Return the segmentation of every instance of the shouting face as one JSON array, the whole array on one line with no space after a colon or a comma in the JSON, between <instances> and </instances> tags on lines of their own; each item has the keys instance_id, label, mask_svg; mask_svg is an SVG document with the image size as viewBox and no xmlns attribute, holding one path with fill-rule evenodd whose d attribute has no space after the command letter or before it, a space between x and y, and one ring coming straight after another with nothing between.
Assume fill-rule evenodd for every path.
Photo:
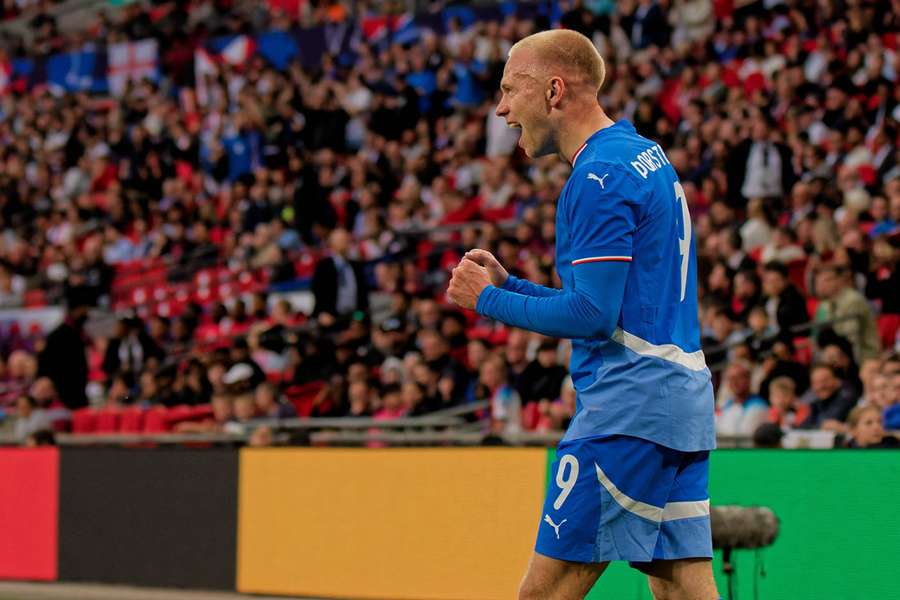
<instances>
[{"instance_id":1,"label":"shouting face","mask_svg":"<svg viewBox=\"0 0 900 600\"><path fill-rule=\"evenodd\" d=\"M521 48L511 54L505 66L500 86L502 95L496 111L497 116L505 118L508 126L521 130L519 144L528 156L534 158L558 152L557 143L550 121L550 106L548 102L549 83L536 65L536 57L534 51L528 48Z\"/></svg>"}]
</instances>

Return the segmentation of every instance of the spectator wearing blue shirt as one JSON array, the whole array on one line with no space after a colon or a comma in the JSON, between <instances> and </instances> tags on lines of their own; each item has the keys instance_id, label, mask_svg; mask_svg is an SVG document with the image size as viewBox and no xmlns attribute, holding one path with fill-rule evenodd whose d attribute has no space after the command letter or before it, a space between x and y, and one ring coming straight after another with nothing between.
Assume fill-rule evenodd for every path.
<instances>
[{"instance_id":1,"label":"spectator wearing blue shirt","mask_svg":"<svg viewBox=\"0 0 900 600\"><path fill-rule=\"evenodd\" d=\"M473 57L473 42L467 41L461 44L459 56L452 66L452 73L456 81L456 90L451 100L452 105L464 108L472 108L477 106L485 99L485 92L481 83L487 77L487 70L485 65Z\"/></svg>"},{"instance_id":2,"label":"spectator wearing blue shirt","mask_svg":"<svg viewBox=\"0 0 900 600\"><path fill-rule=\"evenodd\" d=\"M887 218L877 223L870 231L870 236L874 238L884 235L890 235L897 231L900 221L900 194L891 198Z\"/></svg>"},{"instance_id":3,"label":"spectator wearing blue shirt","mask_svg":"<svg viewBox=\"0 0 900 600\"><path fill-rule=\"evenodd\" d=\"M228 179L233 182L241 176L252 172L262 165L262 137L259 131L245 127L244 118L239 115L235 119L234 129L226 133L222 139L222 144L228 157Z\"/></svg>"},{"instance_id":4,"label":"spectator wearing blue shirt","mask_svg":"<svg viewBox=\"0 0 900 600\"><path fill-rule=\"evenodd\" d=\"M428 68L426 58L422 52L415 51L411 53L412 70L406 77L406 81L415 91L419 97L419 108L421 113L428 113L431 109L431 96L437 88L437 78L435 72Z\"/></svg>"}]
</instances>

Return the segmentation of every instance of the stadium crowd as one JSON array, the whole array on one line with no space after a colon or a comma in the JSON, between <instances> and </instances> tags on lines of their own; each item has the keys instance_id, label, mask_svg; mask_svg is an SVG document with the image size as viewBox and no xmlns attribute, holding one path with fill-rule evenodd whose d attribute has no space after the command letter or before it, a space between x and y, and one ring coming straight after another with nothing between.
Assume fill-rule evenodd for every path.
<instances>
[{"instance_id":1,"label":"stadium crowd","mask_svg":"<svg viewBox=\"0 0 900 600\"><path fill-rule=\"evenodd\" d=\"M129 7L114 19L102 14L90 31L62 37L49 17L33 19L35 37L8 50L33 55L77 47L98 33L117 40L158 39L162 80L132 82L122 97L57 92L41 85L0 96L0 305L11 307L66 303L66 320L51 332L4 322L0 342L0 385L7 414L17 414L20 437L45 429L67 409L210 405L209 411L171 425L177 431L251 431L258 416L367 416L387 420L487 400L486 431L499 434L564 430L575 409L565 343L503 326L454 309L443 298L450 270L467 248L489 248L511 272L545 285L558 285L553 266L555 202L570 168L556 157L530 161L516 147L517 133L493 114L506 52L519 37L554 25L580 30L593 39L608 63L608 78L599 100L614 119L630 119L641 134L659 141L680 175L690 205L698 253L703 347L717 383L717 427L721 436L777 436L783 427L837 431L853 448L897 445L884 429L900 429L900 363L897 334L900 319L900 171L897 149L900 138L900 1L575 1L502 4L493 19L463 10L399 44L362 30L376 3L194 1ZM280 71L257 54L237 66L217 62L213 75L194 74L194 50L212 37L288 29L297 24L347 24L354 30L349 59L326 54L316 69L294 62ZM88 306L114 311L121 319L109 334L88 335ZM303 312L291 300L296 289L310 289L315 304ZM258 429L257 443L267 443L272 432ZM149 281L143 297L131 292Z\"/></svg>"}]
</instances>

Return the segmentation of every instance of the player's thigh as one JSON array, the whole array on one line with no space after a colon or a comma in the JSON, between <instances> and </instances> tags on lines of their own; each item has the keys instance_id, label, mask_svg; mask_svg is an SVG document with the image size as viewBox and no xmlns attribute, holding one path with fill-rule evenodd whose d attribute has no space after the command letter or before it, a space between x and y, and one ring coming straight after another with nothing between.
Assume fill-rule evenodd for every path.
<instances>
[{"instance_id":1,"label":"player's thigh","mask_svg":"<svg viewBox=\"0 0 900 600\"><path fill-rule=\"evenodd\" d=\"M519 594L519 600L579 600L583 599L606 568L609 563L589 563L575 562L556 559L534 552L520 587Z\"/></svg>"},{"instance_id":2,"label":"player's thigh","mask_svg":"<svg viewBox=\"0 0 900 600\"><path fill-rule=\"evenodd\" d=\"M688 558L672 560L657 560L640 567L640 570L647 574L649 585L655 600L718 600L719 596L713 575L711 560L706 558Z\"/></svg>"}]
</instances>

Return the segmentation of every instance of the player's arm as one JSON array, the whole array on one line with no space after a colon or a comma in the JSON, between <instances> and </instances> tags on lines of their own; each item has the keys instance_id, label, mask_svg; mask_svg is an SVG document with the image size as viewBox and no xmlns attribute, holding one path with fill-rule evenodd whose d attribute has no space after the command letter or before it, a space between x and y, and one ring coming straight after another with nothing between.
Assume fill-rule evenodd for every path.
<instances>
[{"instance_id":1,"label":"player's arm","mask_svg":"<svg viewBox=\"0 0 900 600\"><path fill-rule=\"evenodd\" d=\"M554 336L571 338L608 337L615 329L620 314L632 251L632 239L637 221L635 200L640 192L629 175L613 165L595 163L575 172L572 193L568 203L559 207L568 223L570 234L574 286L549 296L536 297L489 285L479 296L476 309L479 313L515 326ZM603 177L603 186L596 180Z\"/></svg>"},{"instance_id":2,"label":"player's arm","mask_svg":"<svg viewBox=\"0 0 900 600\"><path fill-rule=\"evenodd\" d=\"M489 285L479 296L476 308L478 313L501 321L509 325L534 331L548 336L571 338L603 338L611 336L616 327L621 308L629 264L625 262L593 262L575 266L575 284L573 290L561 290L552 296L530 296Z\"/></svg>"},{"instance_id":3,"label":"player's arm","mask_svg":"<svg viewBox=\"0 0 900 600\"><path fill-rule=\"evenodd\" d=\"M563 293L563 289L553 288L537 284L525 279L519 278L513 275L509 275L507 280L503 286L505 290L524 295L538 297L552 297Z\"/></svg>"},{"instance_id":4,"label":"player's arm","mask_svg":"<svg viewBox=\"0 0 900 600\"><path fill-rule=\"evenodd\" d=\"M493 285L508 291L529 296L555 296L562 293L561 289L553 288L540 285L527 280L516 277L508 273L495 257L488 251L481 249L474 249L467 252L463 257L486 268L490 276Z\"/></svg>"}]
</instances>

